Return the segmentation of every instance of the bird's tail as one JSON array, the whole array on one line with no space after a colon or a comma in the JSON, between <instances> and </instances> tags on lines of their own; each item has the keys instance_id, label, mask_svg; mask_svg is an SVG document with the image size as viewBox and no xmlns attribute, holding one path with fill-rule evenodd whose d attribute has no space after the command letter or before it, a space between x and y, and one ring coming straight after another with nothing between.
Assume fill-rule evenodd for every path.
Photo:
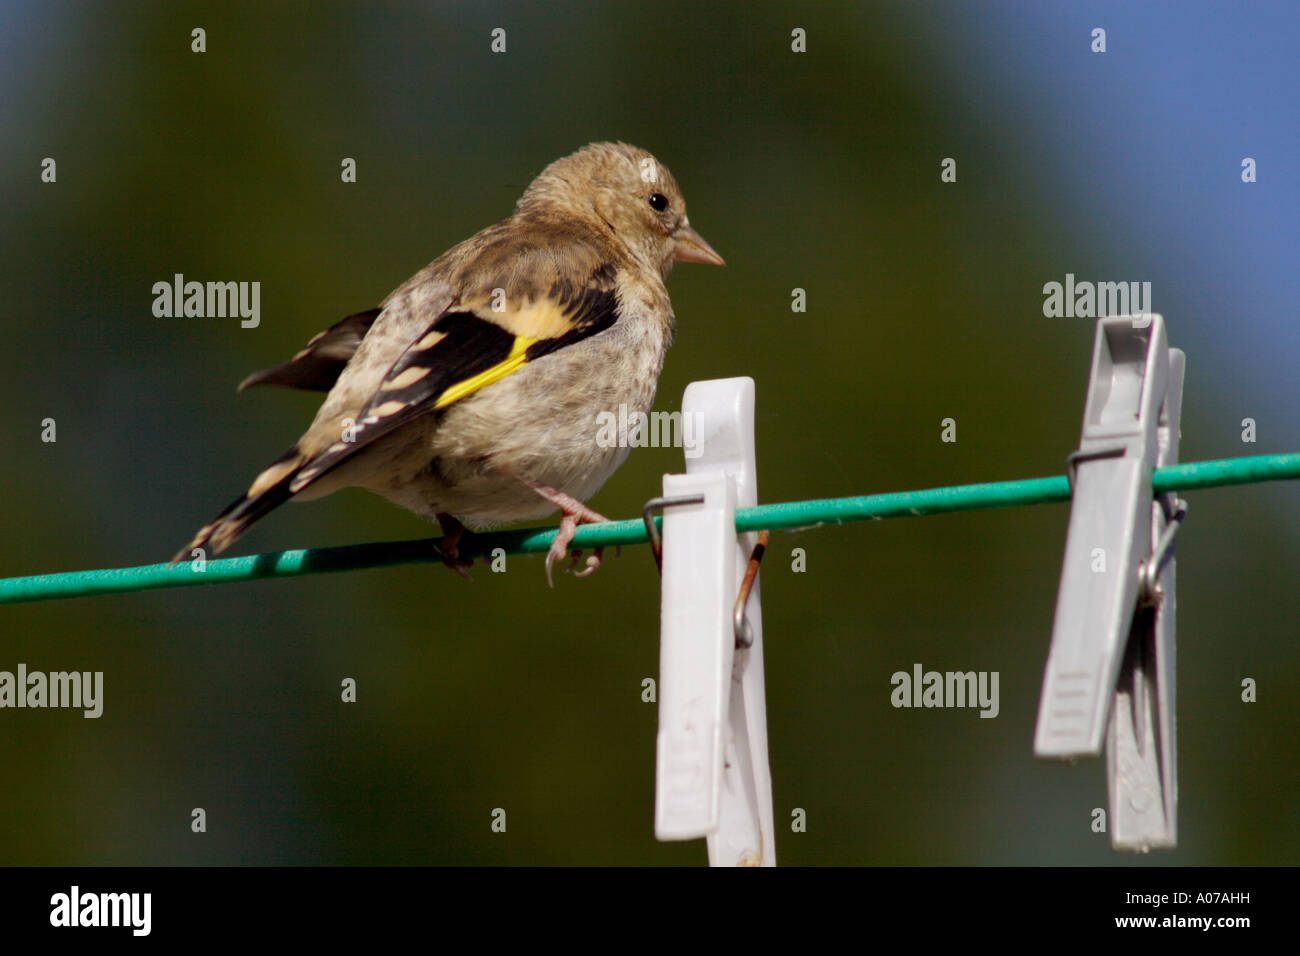
<instances>
[{"instance_id":1,"label":"bird's tail","mask_svg":"<svg viewBox=\"0 0 1300 956\"><path fill-rule=\"evenodd\" d=\"M291 498L296 493L290 490L291 484L307 463L308 457L295 446L261 472L244 495L232 503L214 519L199 530L191 541L172 558L171 566L191 557L195 549L209 547L211 554L215 555L225 550L255 522Z\"/></svg>"}]
</instances>

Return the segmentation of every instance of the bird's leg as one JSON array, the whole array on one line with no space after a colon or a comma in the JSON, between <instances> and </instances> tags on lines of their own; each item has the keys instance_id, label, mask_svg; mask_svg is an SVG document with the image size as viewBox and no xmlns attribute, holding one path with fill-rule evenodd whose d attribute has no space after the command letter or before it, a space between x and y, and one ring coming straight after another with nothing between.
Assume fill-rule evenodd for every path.
<instances>
[{"instance_id":1,"label":"bird's leg","mask_svg":"<svg viewBox=\"0 0 1300 956\"><path fill-rule=\"evenodd\" d=\"M467 570L473 564L472 560L462 560L459 556L458 548L460 540L466 532L465 527L452 515L445 513L438 513L436 517L444 535L440 547L443 563L456 572L466 580L472 580Z\"/></svg>"},{"instance_id":2,"label":"bird's leg","mask_svg":"<svg viewBox=\"0 0 1300 956\"><path fill-rule=\"evenodd\" d=\"M563 514L558 531L549 548L546 559L546 573L549 585L553 586L552 566L555 561L564 558L568 553L568 547L580 523L602 523L609 520L570 495L533 480L520 478L520 480L542 497L559 507ZM601 564L604 548L599 546L587 557L584 570L574 573L578 577L586 577L595 571ZM575 551L573 564L565 570L571 570L581 556L581 551Z\"/></svg>"}]
</instances>

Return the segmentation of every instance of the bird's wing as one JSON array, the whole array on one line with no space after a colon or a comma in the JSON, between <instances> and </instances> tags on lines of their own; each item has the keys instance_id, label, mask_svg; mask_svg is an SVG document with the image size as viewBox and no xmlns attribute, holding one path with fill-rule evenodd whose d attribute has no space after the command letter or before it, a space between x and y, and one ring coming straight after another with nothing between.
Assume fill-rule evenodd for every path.
<instances>
[{"instance_id":1,"label":"bird's wing","mask_svg":"<svg viewBox=\"0 0 1300 956\"><path fill-rule=\"evenodd\" d=\"M277 366L252 373L238 385L239 392L254 386L271 384L301 389L328 392L335 384L346 365L351 359L382 309L375 308L347 317L311 339L304 348L287 361Z\"/></svg>"},{"instance_id":2,"label":"bird's wing","mask_svg":"<svg viewBox=\"0 0 1300 956\"><path fill-rule=\"evenodd\" d=\"M378 439L417 417L445 408L533 362L611 327L619 316L613 265L593 271L580 286L560 280L537 295L521 294L512 299L504 290L478 295L468 302L463 300L441 313L389 368L379 386L358 415L346 439L336 433L331 444L302 465L287 487L293 495Z\"/></svg>"}]
</instances>

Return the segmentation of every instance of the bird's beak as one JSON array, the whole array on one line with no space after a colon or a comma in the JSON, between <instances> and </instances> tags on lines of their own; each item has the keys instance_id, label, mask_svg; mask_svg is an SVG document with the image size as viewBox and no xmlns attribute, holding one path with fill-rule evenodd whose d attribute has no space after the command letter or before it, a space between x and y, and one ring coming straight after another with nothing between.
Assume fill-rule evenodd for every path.
<instances>
[{"instance_id":1,"label":"bird's beak","mask_svg":"<svg viewBox=\"0 0 1300 956\"><path fill-rule=\"evenodd\" d=\"M688 221L683 220L673 235L674 241L674 260L678 262L692 262L722 266L725 262L719 254L689 225Z\"/></svg>"}]
</instances>

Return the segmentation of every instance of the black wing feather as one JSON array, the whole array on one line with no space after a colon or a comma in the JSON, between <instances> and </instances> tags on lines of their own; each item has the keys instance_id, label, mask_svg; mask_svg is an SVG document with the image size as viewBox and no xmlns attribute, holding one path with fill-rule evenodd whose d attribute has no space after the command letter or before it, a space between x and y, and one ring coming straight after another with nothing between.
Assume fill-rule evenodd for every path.
<instances>
[{"instance_id":1,"label":"black wing feather","mask_svg":"<svg viewBox=\"0 0 1300 956\"><path fill-rule=\"evenodd\" d=\"M311 340L308 345L290 360L274 367L253 373L238 385L239 392L257 385L278 385L306 390L327 392L331 389L361 343L367 332L382 310L375 308L345 318Z\"/></svg>"}]
</instances>

